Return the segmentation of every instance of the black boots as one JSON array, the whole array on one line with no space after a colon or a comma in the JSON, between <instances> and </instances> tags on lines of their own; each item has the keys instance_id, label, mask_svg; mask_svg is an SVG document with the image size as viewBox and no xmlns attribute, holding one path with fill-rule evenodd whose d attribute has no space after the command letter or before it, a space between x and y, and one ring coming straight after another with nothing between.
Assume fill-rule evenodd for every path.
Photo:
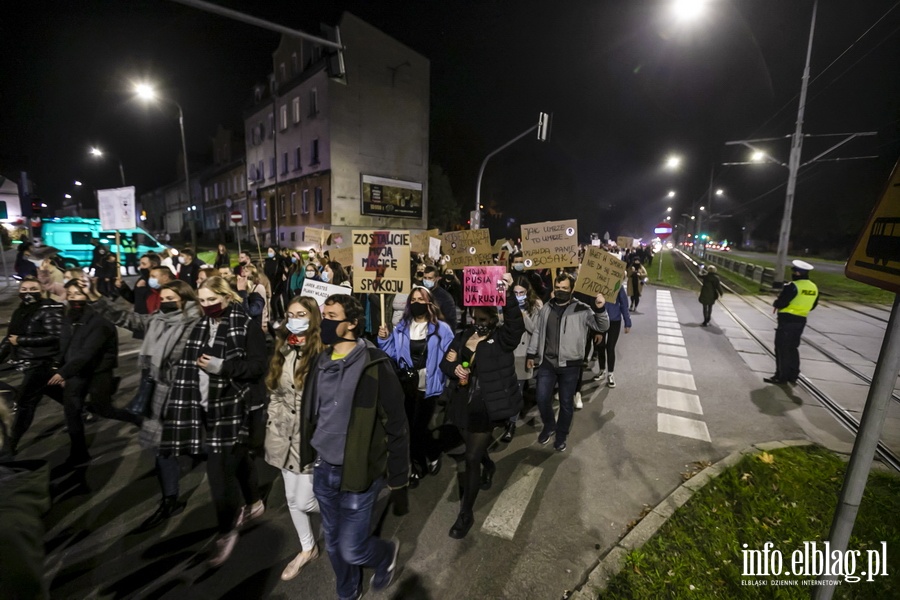
<instances>
[{"instance_id":1,"label":"black boots","mask_svg":"<svg viewBox=\"0 0 900 600\"><path fill-rule=\"evenodd\" d=\"M165 496L161 501L158 509L138 527L138 531L146 531L155 528L169 518L178 514L183 511L186 505L186 501L179 501L178 496Z\"/></svg>"},{"instance_id":2,"label":"black boots","mask_svg":"<svg viewBox=\"0 0 900 600\"><path fill-rule=\"evenodd\" d=\"M515 435L516 427L516 422L508 422L504 433L499 440L504 443L510 443Z\"/></svg>"},{"instance_id":3,"label":"black boots","mask_svg":"<svg viewBox=\"0 0 900 600\"><path fill-rule=\"evenodd\" d=\"M496 468L496 464L492 461L482 465L480 488L482 490L489 490L492 485L492 481Z\"/></svg>"},{"instance_id":4,"label":"black boots","mask_svg":"<svg viewBox=\"0 0 900 600\"><path fill-rule=\"evenodd\" d=\"M461 510L456 521L451 528L449 532L449 537L456 539L463 539L467 534L474 523L474 514L470 511L465 511Z\"/></svg>"}]
</instances>

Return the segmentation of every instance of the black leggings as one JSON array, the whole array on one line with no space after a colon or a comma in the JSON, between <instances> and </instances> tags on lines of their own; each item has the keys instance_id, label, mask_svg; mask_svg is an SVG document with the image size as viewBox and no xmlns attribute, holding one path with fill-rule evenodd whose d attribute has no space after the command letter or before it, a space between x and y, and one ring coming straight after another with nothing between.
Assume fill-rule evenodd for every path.
<instances>
[{"instance_id":1,"label":"black leggings","mask_svg":"<svg viewBox=\"0 0 900 600\"><path fill-rule=\"evenodd\" d=\"M631 298L632 305L631 310L636 310L639 304L641 296L639 295L633 295Z\"/></svg>"},{"instance_id":2,"label":"black leggings","mask_svg":"<svg viewBox=\"0 0 900 600\"><path fill-rule=\"evenodd\" d=\"M243 495L245 504L252 504L259 500L258 477L252 452L243 444L235 444L232 448L217 452L209 452L207 463L207 472L210 489L217 516L219 533L227 533L234 528L237 512L241 507L239 496Z\"/></svg>"},{"instance_id":3,"label":"black leggings","mask_svg":"<svg viewBox=\"0 0 900 600\"><path fill-rule=\"evenodd\" d=\"M621 330L622 324L622 320L611 320L609 323L609 329L603 336L602 340L596 347L599 368L601 372L606 369L610 372L614 372L616 359L615 350L616 346Z\"/></svg>"},{"instance_id":4,"label":"black leggings","mask_svg":"<svg viewBox=\"0 0 900 600\"><path fill-rule=\"evenodd\" d=\"M420 475L424 475L427 471L427 462L434 459L440 453L435 450L432 436L429 428L435 409L438 396L425 397L425 391L416 391L405 397L405 409L410 431L410 457L413 470Z\"/></svg>"},{"instance_id":5,"label":"black leggings","mask_svg":"<svg viewBox=\"0 0 900 600\"><path fill-rule=\"evenodd\" d=\"M493 467L493 461L489 458L487 450L493 440L493 431L477 432L465 431L463 435L465 442L465 453L463 461L459 461L457 465L460 488L461 503L460 512L472 513L480 487L481 481L481 464L488 468Z\"/></svg>"},{"instance_id":6,"label":"black leggings","mask_svg":"<svg viewBox=\"0 0 900 600\"><path fill-rule=\"evenodd\" d=\"M703 322L708 323L710 322L713 304L702 304L703 310Z\"/></svg>"},{"instance_id":7,"label":"black leggings","mask_svg":"<svg viewBox=\"0 0 900 600\"><path fill-rule=\"evenodd\" d=\"M11 433L11 443L14 449L32 424L37 405L45 394L62 404L63 399L63 388L59 386L48 386L47 383L54 373L49 363L36 365L24 371L24 378L18 393L16 418Z\"/></svg>"},{"instance_id":8,"label":"black leggings","mask_svg":"<svg viewBox=\"0 0 900 600\"><path fill-rule=\"evenodd\" d=\"M78 376L74 376L66 380L63 393L64 401L64 410L71 443L71 455L81 457L88 453L82 415L87 395L91 395L91 402L86 406L90 412L103 417L131 423L137 426L141 425L141 418L127 410L114 407L112 401L114 382L113 371L94 372L89 378Z\"/></svg>"}]
</instances>

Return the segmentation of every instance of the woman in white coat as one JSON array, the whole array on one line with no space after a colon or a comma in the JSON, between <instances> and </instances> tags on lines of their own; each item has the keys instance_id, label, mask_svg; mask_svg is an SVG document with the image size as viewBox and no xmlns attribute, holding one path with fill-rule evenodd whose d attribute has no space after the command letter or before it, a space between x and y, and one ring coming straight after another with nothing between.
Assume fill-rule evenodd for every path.
<instances>
[{"instance_id":1,"label":"woman in white coat","mask_svg":"<svg viewBox=\"0 0 900 600\"><path fill-rule=\"evenodd\" d=\"M284 480L287 504L303 550L284 568L281 580L292 580L307 563L318 557L318 551L311 525L309 514L319 510L313 490L313 474L301 472L300 457L300 424L304 381L316 358L324 349L320 336L321 315L314 298L298 296L289 301L284 321L276 329L276 343L266 380L270 394L269 413L265 443L265 461L280 469Z\"/></svg>"}]
</instances>

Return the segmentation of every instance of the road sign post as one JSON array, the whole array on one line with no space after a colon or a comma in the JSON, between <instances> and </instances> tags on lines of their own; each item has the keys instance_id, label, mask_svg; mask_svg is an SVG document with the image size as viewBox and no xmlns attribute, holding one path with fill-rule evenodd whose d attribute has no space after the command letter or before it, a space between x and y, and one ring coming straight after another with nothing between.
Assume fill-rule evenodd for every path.
<instances>
[{"instance_id":1,"label":"road sign post","mask_svg":"<svg viewBox=\"0 0 900 600\"><path fill-rule=\"evenodd\" d=\"M241 244L240 224L242 220L242 213L239 211L232 211L230 217L231 221L233 225L236 229L236 236L238 243L239 257L242 251Z\"/></svg>"}]
</instances>

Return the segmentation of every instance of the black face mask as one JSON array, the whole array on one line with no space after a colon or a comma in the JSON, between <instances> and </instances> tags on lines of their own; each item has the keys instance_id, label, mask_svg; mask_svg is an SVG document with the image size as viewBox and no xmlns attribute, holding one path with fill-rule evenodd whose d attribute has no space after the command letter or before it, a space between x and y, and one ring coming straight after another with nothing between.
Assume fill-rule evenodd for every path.
<instances>
[{"instance_id":1,"label":"black face mask","mask_svg":"<svg viewBox=\"0 0 900 600\"><path fill-rule=\"evenodd\" d=\"M571 299L571 292L554 291L554 297L558 304L564 304L568 303Z\"/></svg>"},{"instance_id":2,"label":"black face mask","mask_svg":"<svg viewBox=\"0 0 900 600\"><path fill-rule=\"evenodd\" d=\"M415 302L410 304L410 311L411 315L415 318L419 318L428 314L428 308L427 304Z\"/></svg>"},{"instance_id":3,"label":"black face mask","mask_svg":"<svg viewBox=\"0 0 900 600\"><path fill-rule=\"evenodd\" d=\"M161 302L159 308L161 312L166 314L174 312L178 310L178 303L175 301L171 301L169 302Z\"/></svg>"},{"instance_id":4,"label":"black face mask","mask_svg":"<svg viewBox=\"0 0 900 600\"><path fill-rule=\"evenodd\" d=\"M141 268L140 270L139 268L140 277L143 279L149 279L150 275L150 269Z\"/></svg>"},{"instance_id":5,"label":"black face mask","mask_svg":"<svg viewBox=\"0 0 900 600\"><path fill-rule=\"evenodd\" d=\"M475 325L475 333L482 337L485 337L491 332L492 328L490 325Z\"/></svg>"},{"instance_id":6,"label":"black face mask","mask_svg":"<svg viewBox=\"0 0 900 600\"><path fill-rule=\"evenodd\" d=\"M85 301L77 300L68 301L68 307L69 305L68 313L72 320L76 321L80 319L84 312L85 307L87 303Z\"/></svg>"},{"instance_id":7,"label":"black face mask","mask_svg":"<svg viewBox=\"0 0 900 600\"><path fill-rule=\"evenodd\" d=\"M327 346L332 346L337 343L342 342L354 342L356 340L339 337L337 333L337 329L340 323L347 321L347 319L342 320L322 319L320 326L320 336L323 344Z\"/></svg>"},{"instance_id":8,"label":"black face mask","mask_svg":"<svg viewBox=\"0 0 900 600\"><path fill-rule=\"evenodd\" d=\"M41 300L41 292L21 292L19 296L23 304L29 305L37 303Z\"/></svg>"}]
</instances>

